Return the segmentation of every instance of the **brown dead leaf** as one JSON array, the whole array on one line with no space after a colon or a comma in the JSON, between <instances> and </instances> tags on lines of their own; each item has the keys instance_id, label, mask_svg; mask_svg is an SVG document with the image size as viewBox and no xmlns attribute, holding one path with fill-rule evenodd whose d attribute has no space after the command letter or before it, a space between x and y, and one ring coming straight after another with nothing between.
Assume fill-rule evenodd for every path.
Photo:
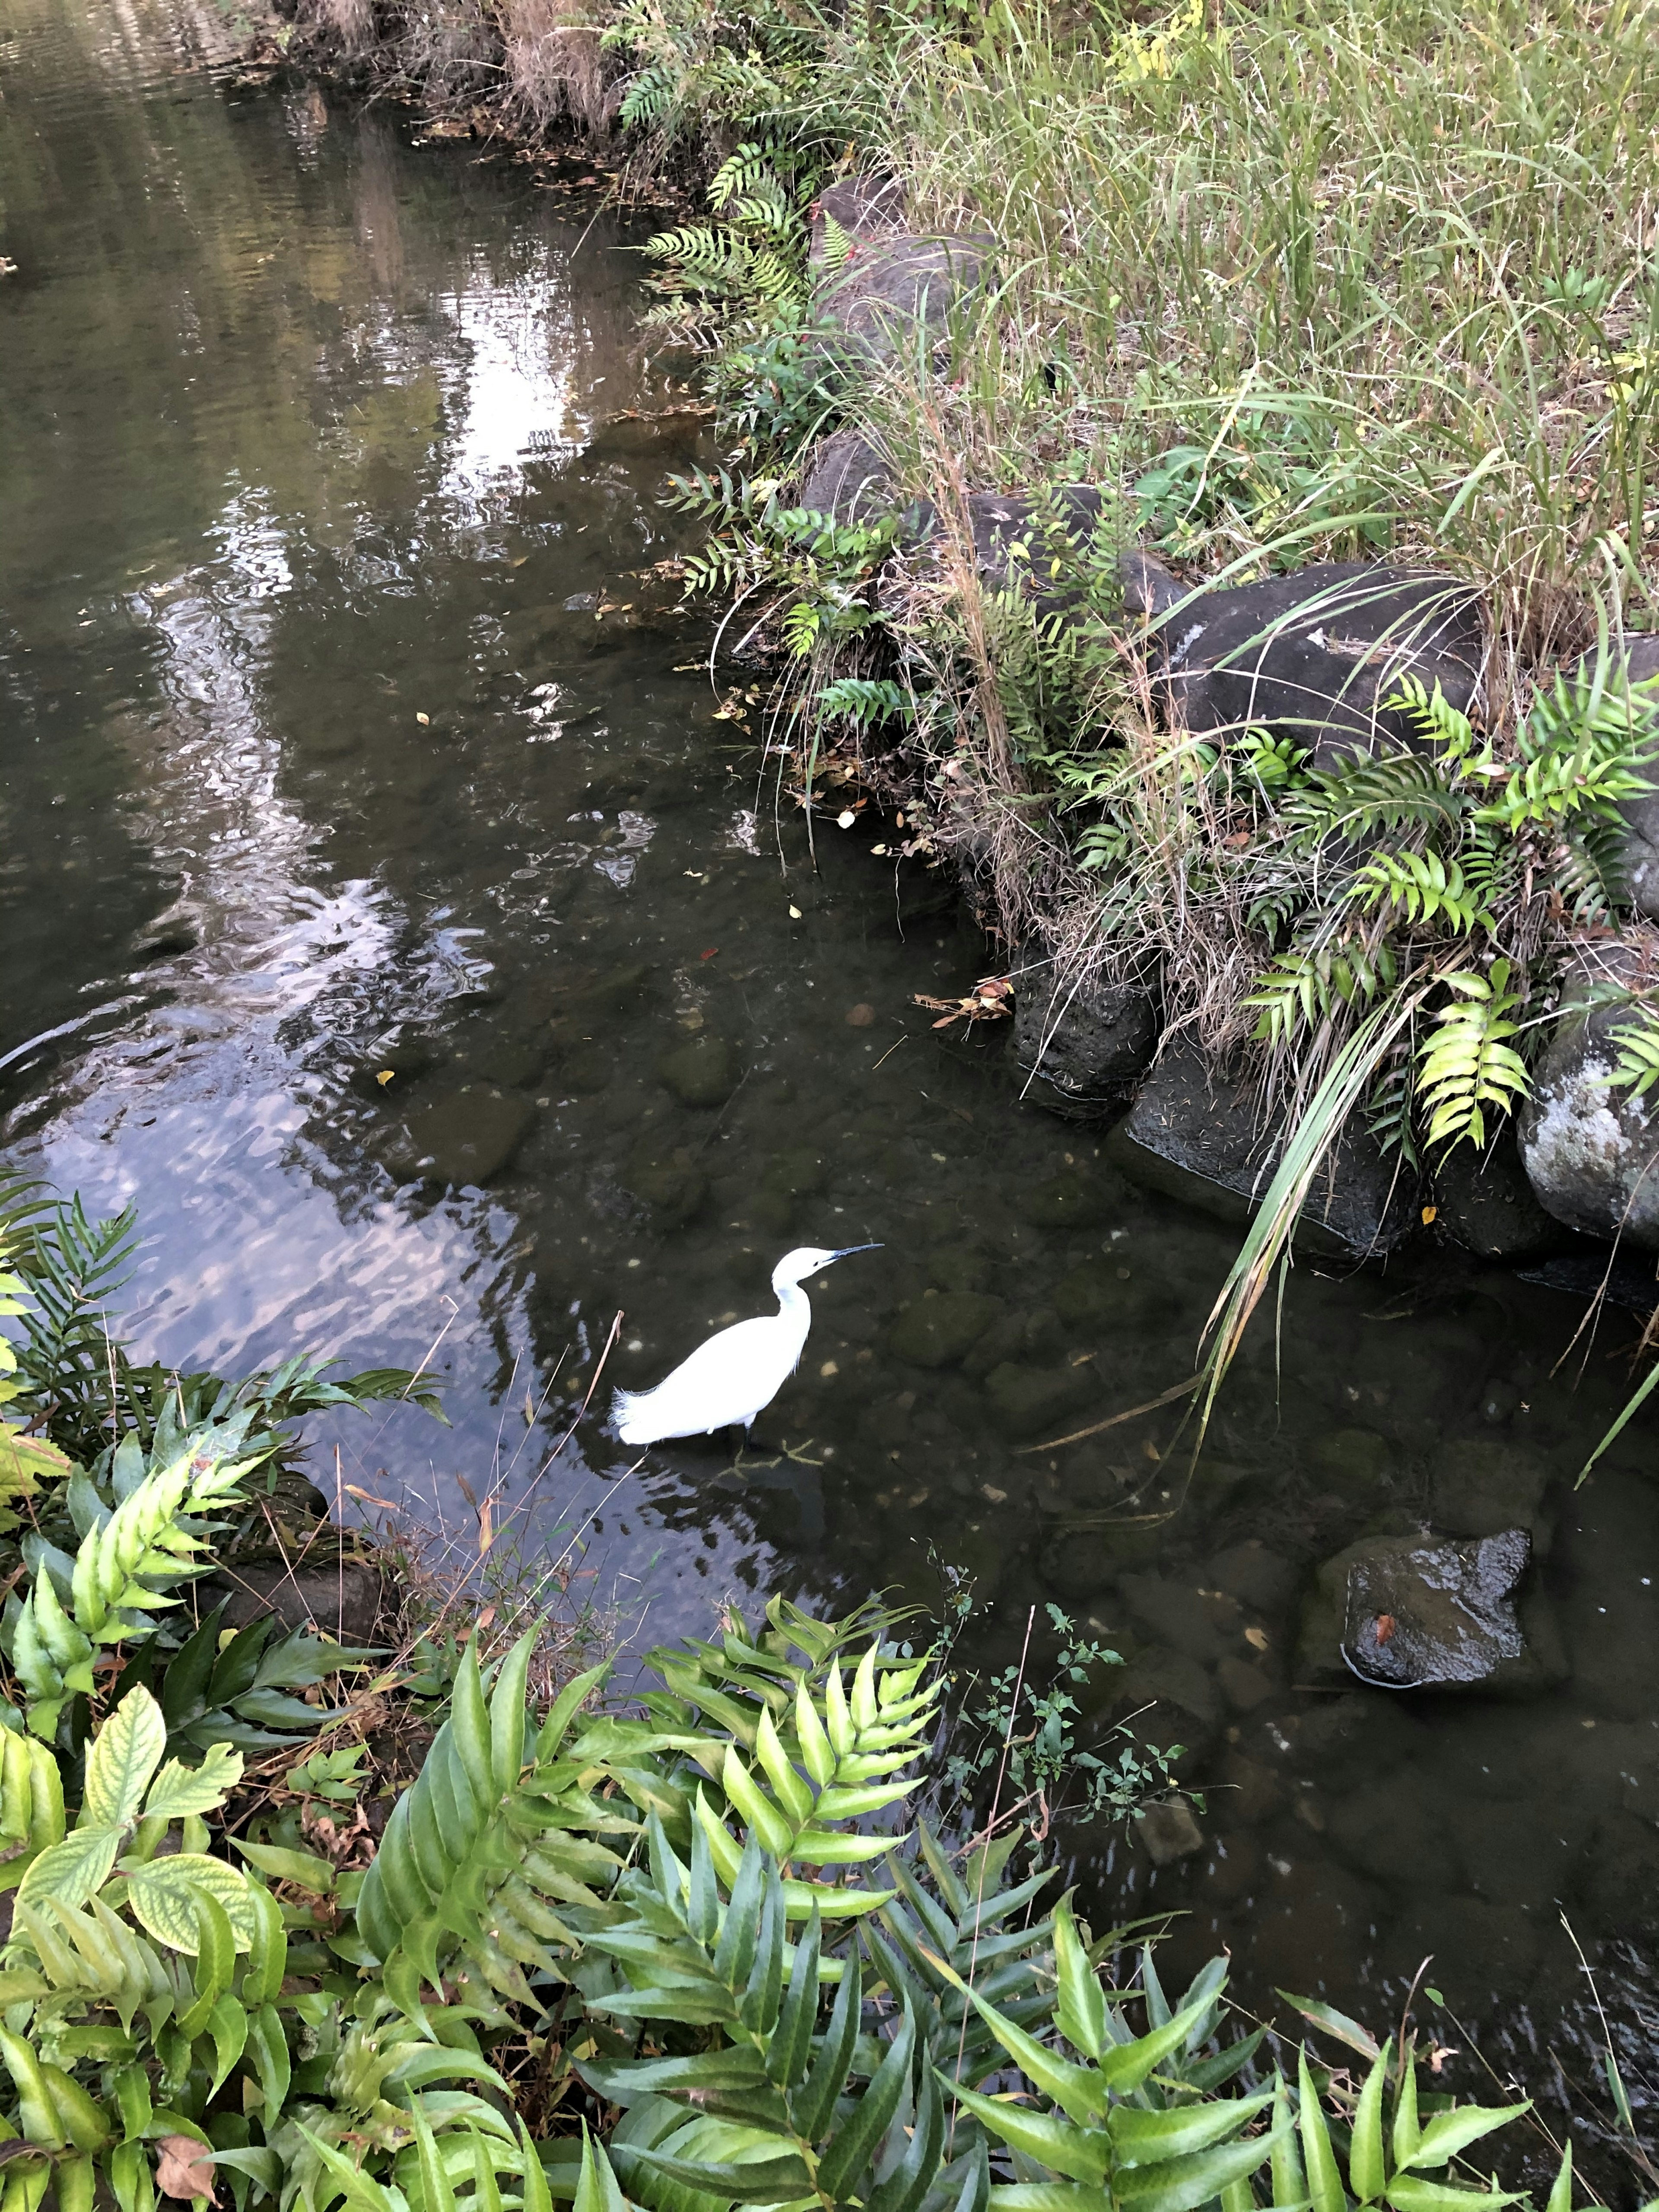
<instances>
[{"instance_id":1,"label":"brown dead leaf","mask_svg":"<svg viewBox=\"0 0 1659 2212\"><path fill-rule=\"evenodd\" d=\"M1258 1651L1264 1651L1268 1649L1270 1641L1267 1632L1259 1626L1251 1626L1244 1631L1245 1640L1251 1647Z\"/></svg>"},{"instance_id":2,"label":"brown dead leaf","mask_svg":"<svg viewBox=\"0 0 1659 2212\"><path fill-rule=\"evenodd\" d=\"M179 2134L161 2137L157 2145L156 2186L163 2195L182 2200L205 2198L210 2203L216 2202L215 2173L210 2153L195 2138Z\"/></svg>"}]
</instances>

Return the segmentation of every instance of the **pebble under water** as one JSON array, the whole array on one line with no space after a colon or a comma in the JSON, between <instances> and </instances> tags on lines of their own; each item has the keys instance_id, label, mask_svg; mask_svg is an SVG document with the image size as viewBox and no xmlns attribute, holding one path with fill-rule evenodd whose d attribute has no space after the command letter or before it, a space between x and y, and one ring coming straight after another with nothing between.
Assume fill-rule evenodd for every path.
<instances>
[{"instance_id":1,"label":"pebble under water","mask_svg":"<svg viewBox=\"0 0 1659 2212\"><path fill-rule=\"evenodd\" d=\"M5 514L0 559L6 1155L106 1209L135 1196L149 1240L126 1304L145 1351L232 1373L305 1347L444 1371L453 1431L406 1411L319 1434L321 1478L399 1504L469 1557L485 1489L527 1556L547 1547L637 1644L708 1626L721 1599L850 1601L875 1587L937 1605L940 1561L975 1577L959 1662L985 1671L1052 1663L1051 1602L1126 1659L1079 1691L1091 1737L1131 1710L1206 1796L1199 1849L1161 1864L1121 1828L1059 1832L1097 1919L1175 1911L1168 1976L1227 1946L1245 2000L1320 1995L1387 2030L1424 1957L1444 2009L1419 2000L1461 2094L1511 2075L1548 2099L1559 2066L1597 2111L1600 2026L1563 1913L1593 1966L1639 2119L1650 2108L1659 1862L1659 1545L1652 1423L1637 1422L1583 1489L1572 1478L1624 1399L1636 1324L1614 1312L1569 1352L1583 1304L1427 1243L1381 1272L1301 1260L1274 1331L1257 1320L1191 1479L1169 1408L1054 1452L1030 1448L1158 1396L1185 1376L1237 1232L1136 1186L1109 1133L1067 1127L1024 1098L1002 1024L939 1031L913 996L963 993L995 958L945 880L872 852L895 825L818 818L816 862L763 738L759 688L708 679L710 621L654 568L689 542L657 493L705 439L683 387L639 349L639 220L606 211L582 163L533 164L422 139L417 122L211 72L216 16L0 0L0 179ZM1498 1504L1531 1524L1553 1683L1513 1701L1304 1682L1296 1627L1317 1563L1370 1531L1465 1525ZM593 1412L555 1460L620 1313L603 1383L646 1388L721 1322L767 1309L770 1267L790 1243L882 1243L817 1280L808 1356L738 1460L723 1437L623 1454Z\"/></svg>"}]
</instances>

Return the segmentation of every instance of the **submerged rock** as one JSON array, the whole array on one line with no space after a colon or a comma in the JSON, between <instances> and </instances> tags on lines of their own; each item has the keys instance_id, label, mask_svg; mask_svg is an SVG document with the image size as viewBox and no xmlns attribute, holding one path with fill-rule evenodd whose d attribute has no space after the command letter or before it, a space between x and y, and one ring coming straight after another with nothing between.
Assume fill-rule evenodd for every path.
<instances>
[{"instance_id":1,"label":"submerged rock","mask_svg":"<svg viewBox=\"0 0 1659 2212\"><path fill-rule=\"evenodd\" d=\"M1002 1300L988 1295L964 1291L922 1297L898 1316L890 1329L889 1344L896 1357L916 1366L932 1370L960 1363L1005 1310Z\"/></svg>"},{"instance_id":2,"label":"submerged rock","mask_svg":"<svg viewBox=\"0 0 1659 2212\"><path fill-rule=\"evenodd\" d=\"M658 1060L658 1079L682 1104L694 1108L708 1108L722 1104L735 1088L738 1073L736 1056L730 1044L719 1036L703 1036L668 1051Z\"/></svg>"},{"instance_id":3,"label":"submerged rock","mask_svg":"<svg viewBox=\"0 0 1659 2212\"><path fill-rule=\"evenodd\" d=\"M1466 712L1474 700L1484 663L1485 643L1474 590L1455 577L1363 562L1316 565L1255 584L1206 592L1178 606L1164 629L1160 680L1172 719L1195 734L1237 734L1258 726L1311 749L1316 765L1334 767L1343 753L1414 742L1411 720L1382 706L1405 674L1415 675L1431 693L1437 681L1449 703Z\"/></svg>"},{"instance_id":4,"label":"submerged rock","mask_svg":"<svg viewBox=\"0 0 1659 2212\"><path fill-rule=\"evenodd\" d=\"M468 1085L410 1115L388 1157L394 1173L414 1175L450 1186L483 1186L508 1165L537 1116L532 1100L521 1094L484 1085Z\"/></svg>"},{"instance_id":5,"label":"submerged rock","mask_svg":"<svg viewBox=\"0 0 1659 2212\"><path fill-rule=\"evenodd\" d=\"M1501 1437L1462 1436L1442 1443L1432 1465L1430 1510L1436 1524L1457 1536L1495 1536L1506 1528L1523 1528L1530 1533L1535 1553L1547 1550L1553 1525L1542 1510L1553 1475L1548 1462L1538 1453Z\"/></svg>"},{"instance_id":6,"label":"submerged rock","mask_svg":"<svg viewBox=\"0 0 1659 2212\"><path fill-rule=\"evenodd\" d=\"M1520 1152L1528 1182L1544 1209L1559 1223L1596 1237L1621 1238L1648 1250L1659 1250L1659 1093L1639 1097L1611 1084L1620 1052L1613 1033L1638 1018L1634 1000L1621 995L1557 1028L1537 1067L1533 1093L1519 1117ZM1637 942L1583 949L1561 983L1564 999L1582 1000L1609 982L1628 988L1659 979L1659 938L1644 930Z\"/></svg>"},{"instance_id":7,"label":"submerged rock","mask_svg":"<svg viewBox=\"0 0 1659 2212\"><path fill-rule=\"evenodd\" d=\"M1149 1067L1158 1041L1157 1010L1151 994L1135 986L1098 982L1056 985L1051 963L1045 961L1023 969L1017 987L1014 1047L1017 1061L1028 1078L1024 1093L1066 1121L1088 1121L1116 1109L1129 1085Z\"/></svg>"},{"instance_id":8,"label":"submerged rock","mask_svg":"<svg viewBox=\"0 0 1659 2212\"><path fill-rule=\"evenodd\" d=\"M1098 1380L1089 1363L1058 1369L1032 1367L1006 1361L993 1367L984 1381L985 1395L997 1426L1010 1437L1036 1436L1054 1428L1093 1403L1098 1394Z\"/></svg>"},{"instance_id":9,"label":"submerged rock","mask_svg":"<svg viewBox=\"0 0 1659 2212\"><path fill-rule=\"evenodd\" d=\"M1521 1695L1547 1687L1561 1674L1559 1654L1547 1631L1528 1641L1515 1602L1532 1553L1527 1530L1514 1526L1488 1536L1461 1540L1384 1535L1360 1540L1322 1565L1304 1619L1299 1663L1303 1680L1336 1682L1350 1675L1386 1688L1459 1690Z\"/></svg>"},{"instance_id":10,"label":"submerged rock","mask_svg":"<svg viewBox=\"0 0 1659 2212\"><path fill-rule=\"evenodd\" d=\"M1247 1220L1271 1184L1278 1159L1280 1132L1260 1126L1257 1107L1247 1087L1213 1067L1192 1047L1177 1044L1156 1062L1127 1118L1108 1140L1116 1163L1143 1183L1217 1215L1233 1226ZM1364 1129L1352 1121L1346 1135L1316 1180L1304 1209L1296 1239L1313 1250L1382 1255L1399 1246L1418 1226L1415 1177L1397 1155L1385 1154Z\"/></svg>"},{"instance_id":11,"label":"submerged rock","mask_svg":"<svg viewBox=\"0 0 1659 2212\"><path fill-rule=\"evenodd\" d=\"M1178 1797L1144 1807L1131 1825L1131 1836L1146 1849L1156 1866L1164 1866L1194 1855L1203 1848L1203 1834L1187 1800Z\"/></svg>"}]
</instances>

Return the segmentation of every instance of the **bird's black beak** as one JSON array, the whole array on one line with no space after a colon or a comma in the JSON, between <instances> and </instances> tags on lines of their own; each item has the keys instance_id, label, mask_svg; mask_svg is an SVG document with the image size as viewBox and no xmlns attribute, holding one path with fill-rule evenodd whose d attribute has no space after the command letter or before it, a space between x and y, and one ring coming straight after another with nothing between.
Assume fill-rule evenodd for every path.
<instances>
[{"instance_id":1,"label":"bird's black beak","mask_svg":"<svg viewBox=\"0 0 1659 2212\"><path fill-rule=\"evenodd\" d=\"M880 1243L872 1243L840 1249L831 1255L832 1261L855 1253L870 1249L884 1249Z\"/></svg>"}]
</instances>

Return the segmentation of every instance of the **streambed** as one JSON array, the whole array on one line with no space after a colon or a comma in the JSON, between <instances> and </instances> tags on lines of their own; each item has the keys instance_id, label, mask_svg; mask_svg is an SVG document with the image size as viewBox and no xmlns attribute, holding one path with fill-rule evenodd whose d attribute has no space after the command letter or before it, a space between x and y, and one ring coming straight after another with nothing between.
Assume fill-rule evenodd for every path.
<instances>
[{"instance_id":1,"label":"streambed","mask_svg":"<svg viewBox=\"0 0 1659 2212\"><path fill-rule=\"evenodd\" d=\"M716 1602L775 1589L835 1602L878 1587L936 1599L935 1554L977 1580L963 1662L1000 1668L1051 1601L1131 1661L1084 1694L1099 1729L1132 1704L1208 1793L1200 1850L1158 1868L1120 1832L1066 1838L1098 1914L1181 1910L1175 1954L1234 1949L1244 1993L1319 1992L1384 2026L1423 1957L1457 2021L1449 2080L1476 2087L1470 2044L1547 2089L1551 2048L1588 2083L1597 2033L1561 1908L1591 1956L1639 2105L1656 2003L1649 1931L1659 1883L1659 1549L1651 1425L1634 1426L1588 1489L1571 1479L1623 1398L1633 1324L1616 1313L1561 1366L1583 1307L1430 1246L1363 1274L1304 1261L1286 1294L1280 1353L1257 1327L1188 1490L1165 1413L1050 1454L1028 1447L1158 1396L1184 1376L1237 1232L1138 1188L1106 1142L1025 1103L1000 1030L937 1030L913 994L956 997L992 960L947 885L872 854L881 825L819 823L816 866L747 693L708 681L708 624L655 568L687 542L655 493L703 439L684 391L637 351L638 243L650 225L604 210L580 163L550 171L422 137L414 120L204 72L224 34L212 14L0 0L0 246L19 266L0 286L0 648L6 1151L105 1209L136 1196L150 1240L127 1304L144 1349L235 1372L304 1346L445 1372L453 1431L404 1412L319 1435L319 1474L351 1510L389 1497L469 1560L486 1492L529 1557L550 1550L637 1642L706 1627ZM1294 1626L1313 1565L1371 1528L1407 1527L1492 1480L1533 1498L1565 1680L1524 1704L1299 1687ZM762 1309L771 1262L790 1243L882 1243L819 1281L809 1357L738 1463L723 1440L624 1455L590 1419L553 1461L620 1311L605 1379L643 1387L720 1322Z\"/></svg>"}]
</instances>

